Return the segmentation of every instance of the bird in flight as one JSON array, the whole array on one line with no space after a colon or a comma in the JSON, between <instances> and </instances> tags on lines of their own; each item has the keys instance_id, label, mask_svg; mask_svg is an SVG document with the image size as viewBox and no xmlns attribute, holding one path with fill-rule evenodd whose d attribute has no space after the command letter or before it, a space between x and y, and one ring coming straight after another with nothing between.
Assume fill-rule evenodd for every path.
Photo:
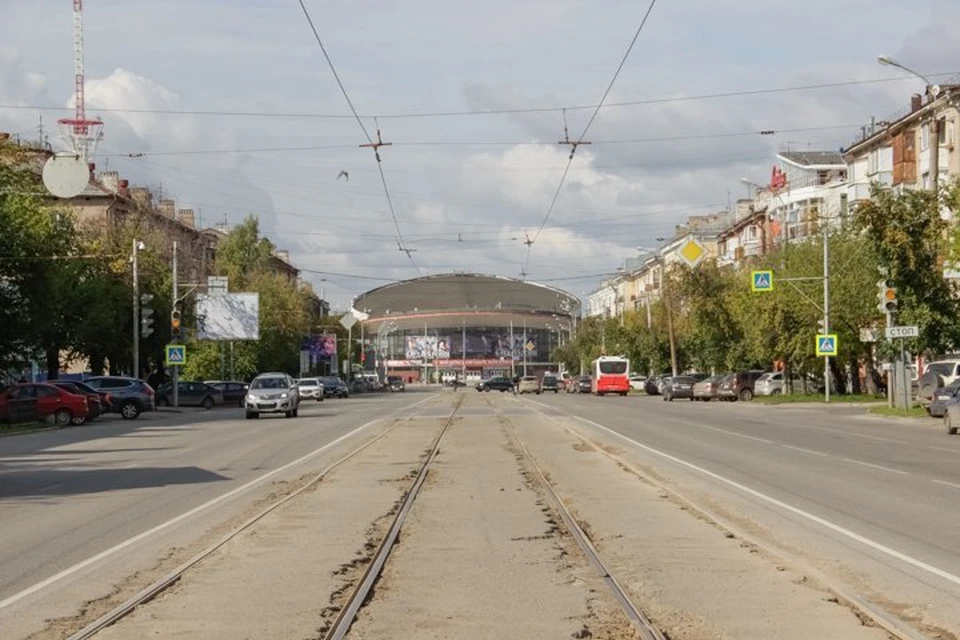
<instances>
[{"instance_id":1,"label":"bird in flight","mask_svg":"<svg viewBox=\"0 0 960 640\"><path fill-rule=\"evenodd\" d=\"M338 181L341 177L343 178L347 181L349 181L349 174L346 170L341 170L338 175L337 177Z\"/></svg>"}]
</instances>

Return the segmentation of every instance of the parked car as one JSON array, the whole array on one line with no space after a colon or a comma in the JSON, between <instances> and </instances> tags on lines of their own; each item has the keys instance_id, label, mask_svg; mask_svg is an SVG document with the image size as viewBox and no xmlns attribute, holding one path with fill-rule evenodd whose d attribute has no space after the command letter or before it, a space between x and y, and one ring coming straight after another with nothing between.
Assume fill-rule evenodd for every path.
<instances>
[{"instance_id":1,"label":"parked car","mask_svg":"<svg viewBox=\"0 0 960 640\"><path fill-rule=\"evenodd\" d=\"M254 419L259 418L261 414L278 413L283 413L286 418L297 417L300 399L298 386L290 376L284 373L265 373L257 376L251 383L245 402L246 419Z\"/></svg>"},{"instance_id":2,"label":"parked car","mask_svg":"<svg viewBox=\"0 0 960 640\"><path fill-rule=\"evenodd\" d=\"M136 419L141 413L155 410L155 390L144 381L136 378L117 376L97 376L86 379L85 383L96 390L108 392L112 400L110 410L121 414L124 419Z\"/></svg>"},{"instance_id":3,"label":"parked car","mask_svg":"<svg viewBox=\"0 0 960 640\"><path fill-rule=\"evenodd\" d=\"M249 387L248 383L237 381L205 381L205 383L220 391L223 397L224 404L229 405L238 405L242 407Z\"/></svg>"},{"instance_id":4,"label":"parked car","mask_svg":"<svg viewBox=\"0 0 960 640\"><path fill-rule=\"evenodd\" d=\"M960 425L960 403L956 402L951 402L946 407L946 411L943 417L943 421L944 427L948 435L952 435L956 434Z\"/></svg>"},{"instance_id":5,"label":"parked car","mask_svg":"<svg viewBox=\"0 0 960 640\"><path fill-rule=\"evenodd\" d=\"M659 375L655 375L647 379L644 384L644 390L647 395L660 395L660 380L665 376Z\"/></svg>"},{"instance_id":6,"label":"parked car","mask_svg":"<svg viewBox=\"0 0 960 640\"><path fill-rule=\"evenodd\" d=\"M946 414L948 405L953 403L960 402L960 378L944 387L937 389L934 393L930 403L927 407L928 414L934 417L942 417Z\"/></svg>"},{"instance_id":7,"label":"parked car","mask_svg":"<svg viewBox=\"0 0 960 640\"><path fill-rule=\"evenodd\" d=\"M387 385L388 389L392 392L398 391L401 392L405 392L405 384L403 378L400 376L387 376ZM456 381L454 379L453 383L454 385Z\"/></svg>"},{"instance_id":8,"label":"parked car","mask_svg":"<svg viewBox=\"0 0 960 640\"><path fill-rule=\"evenodd\" d=\"M720 384L726 376L725 374L711 376L701 381L695 383L693 387L693 399L700 401L710 401L717 398Z\"/></svg>"},{"instance_id":9,"label":"parked car","mask_svg":"<svg viewBox=\"0 0 960 640\"><path fill-rule=\"evenodd\" d=\"M541 392L551 391L555 393L559 393L560 381L556 375L550 374L544 374L540 383L540 388Z\"/></svg>"},{"instance_id":10,"label":"parked car","mask_svg":"<svg viewBox=\"0 0 960 640\"><path fill-rule=\"evenodd\" d=\"M693 376L688 376L684 375L671 377L668 385L665 386L663 397L664 401L672 401L677 398L686 398L694 401L693 388L697 381Z\"/></svg>"},{"instance_id":11,"label":"parked car","mask_svg":"<svg viewBox=\"0 0 960 640\"><path fill-rule=\"evenodd\" d=\"M101 395L95 390L81 382L58 380L52 380L47 383L74 394L83 395L87 398L88 409L88 413L87 417L74 416L71 422L75 425L80 425L92 421L104 413L103 402Z\"/></svg>"},{"instance_id":12,"label":"parked car","mask_svg":"<svg viewBox=\"0 0 960 640\"><path fill-rule=\"evenodd\" d=\"M177 401L179 406L194 406L210 409L224 404L223 394L211 385L197 381L177 381ZM156 406L171 406L173 402L173 382L167 382L160 385L156 391Z\"/></svg>"},{"instance_id":13,"label":"parked car","mask_svg":"<svg viewBox=\"0 0 960 640\"><path fill-rule=\"evenodd\" d=\"M954 359L946 359L927 363L922 376L918 379L920 402L928 402L932 399L936 391L960 379L960 360Z\"/></svg>"},{"instance_id":14,"label":"parked car","mask_svg":"<svg viewBox=\"0 0 960 640\"><path fill-rule=\"evenodd\" d=\"M77 418L87 419L89 411L86 395L71 392L54 385L42 383L21 383L6 388L0 395L0 421L11 424L47 421L61 427L69 425Z\"/></svg>"},{"instance_id":15,"label":"parked car","mask_svg":"<svg viewBox=\"0 0 960 640\"><path fill-rule=\"evenodd\" d=\"M297 380L297 384L300 400L310 400L323 401L324 397L324 386L322 382L319 378L302 378Z\"/></svg>"},{"instance_id":16,"label":"parked car","mask_svg":"<svg viewBox=\"0 0 960 640\"><path fill-rule=\"evenodd\" d=\"M721 383L718 392L718 398L723 400L734 401L738 400L748 401L753 399L754 395L754 386L757 379L765 373L763 371L755 370L741 371L727 376Z\"/></svg>"},{"instance_id":17,"label":"parked car","mask_svg":"<svg viewBox=\"0 0 960 640\"><path fill-rule=\"evenodd\" d=\"M539 395L541 391L538 379L534 376L522 376L517 386L517 391L519 394L532 393Z\"/></svg>"},{"instance_id":18,"label":"parked car","mask_svg":"<svg viewBox=\"0 0 960 640\"><path fill-rule=\"evenodd\" d=\"M783 393L784 381L784 376L782 372L766 372L755 381L754 388L754 394L758 396L766 396L779 395Z\"/></svg>"},{"instance_id":19,"label":"parked car","mask_svg":"<svg viewBox=\"0 0 960 640\"><path fill-rule=\"evenodd\" d=\"M631 389L634 390L639 391L644 389L647 379L643 376L635 374L630 376L629 377L629 384Z\"/></svg>"},{"instance_id":20,"label":"parked car","mask_svg":"<svg viewBox=\"0 0 960 640\"><path fill-rule=\"evenodd\" d=\"M577 392L582 393L592 393L592 376L580 376L577 382Z\"/></svg>"},{"instance_id":21,"label":"parked car","mask_svg":"<svg viewBox=\"0 0 960 640\"><path fill-rule=\"evenodd\" d=\"M475 387L478 392L487 392L494 390L504 392L513 390L514 386L513 381L503 375L479 381Z\"/></svg>"},{"instance_id":22,"label":"parked car","mask_svg":"<svg viewBox=\"0 0 960 640\"><path fill-rule=\"evenodd\" d=\"M319 378L323 384L324 397L329 398L333 397L340 398L345 398L349 397L349 389L343 380L336 376L326 376Z\"/></svg>"}]
</instances>

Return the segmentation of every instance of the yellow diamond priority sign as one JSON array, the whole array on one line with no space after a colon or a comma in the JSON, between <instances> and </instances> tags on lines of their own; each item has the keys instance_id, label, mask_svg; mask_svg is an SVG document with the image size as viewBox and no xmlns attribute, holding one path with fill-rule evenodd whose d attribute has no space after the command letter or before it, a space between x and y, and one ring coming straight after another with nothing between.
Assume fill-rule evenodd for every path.
<instances>
[{"instance_id":1,"label":"yellow diamond priority sign","mask_svg":"<svg viewBox=\"0 0 960 640\"><path fill-rule=\"evenodd\" d=\"M706 256L706 248L696 239L690 236L681 247L679 251L679 255L688 266L692 268L696 267Z\"/></svg>"}]
</instances>

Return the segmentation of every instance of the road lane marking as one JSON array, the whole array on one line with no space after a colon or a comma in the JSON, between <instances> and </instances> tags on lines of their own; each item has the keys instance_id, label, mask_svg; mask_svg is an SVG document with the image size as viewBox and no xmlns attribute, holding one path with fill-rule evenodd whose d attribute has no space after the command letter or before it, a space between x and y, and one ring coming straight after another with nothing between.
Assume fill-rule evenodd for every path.
<instances>
[{"instance_id":1,"label":"road lane marking","mask_svg":"<svg viewBox=\"0 0 960 640\"><path fill-rule=\"evenodd\" d=\"M742 484L687 461L639 442L605 426L579 416L572 416L585 423L602 430L650 453L711 478L752 496L803 518L879 552L934 575L954 584L960 586L960 576L953 574L873 540L846 528Z\"/></svg>"},{"instance_id":2,"label":"road lane marking","mask_svg":"<svg viewBox=\"0 0 960 640\"><path fill-rule=\"evenodd\" d=\"M960 489L960 484L941 480L933 479L932 482L939 484L948 486Z\"/></svg>"},{"instance_id":3,"label":"road lane marking","mask_svg":"<svg viewBox=\"0 0 960 640\"><path fill-rule=\"evenodd\" d=\"M951 448L949 447L927 446L927 448L933 450L941 452L947 452L960 453L960 449Z\"/></svg>"},{"instance_id":4,"label":"road lane marking","mask_svg":"<svg viewBox=\"0 0 960 640\"><path fill-rule=\"evenodd\" d=\"M792 445L786 444L779 445L785 448L802 452L823 457L832 457L830 454L814 450Z\"/></svg>"},{"instance_id":5,"label":"road lane marking","mask_svg":"<svg viewBox=\"0 0 960 640\"><path fill-rule=\"evenodd\" d=\"M154 527L121 542L9 597L0 601L0 609L5 608L81 570L194 515L220 503L274 476L311 459L359 432L382 420L377 418L345 434L325 445L285 465L258 477L234 489Z\"/></svg>"},{"instance_id":6,"label":"road lane marking","mask_svg":"<svg viewBox=\"0 0 960 640\"><path fill-rule=\"evenodd\" d=\"M767 439L748 435L716 427L685 420L677 420L680 422L690 425L723 433L730 435L768 444L775 444L774 441Z\"/></svg>"},{"instance_id":7,"label":"road lane marking","mask_svg":"<svg viewBox=\"0 0 960 640\"><path fill-rule=\"evenodd\" d=\"M903 475L909 475L909 473L905 471L895 469L888 467L854 459L844 457L843 460L851 463L873 468L876 469L898 474Z\"/></svg>"}]
</instances>

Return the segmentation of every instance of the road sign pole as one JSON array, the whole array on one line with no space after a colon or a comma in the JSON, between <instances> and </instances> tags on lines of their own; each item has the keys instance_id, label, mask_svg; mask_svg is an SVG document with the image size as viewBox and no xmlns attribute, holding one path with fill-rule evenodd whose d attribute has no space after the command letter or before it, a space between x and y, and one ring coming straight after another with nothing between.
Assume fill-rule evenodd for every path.
<instances>
[{"instance_id":1,"label":"road sign pole","mask_svg":"<svg viewBox=\"0 0 960 640\"><path fill-rule=\"evenodd\" d=\"M829 281L830 277L829 264L829 239L828 228L825 220L821 217L821 223L823 226L823 315L824 334L829 334ZM825 402L830 403L830 357L826 356L824 362Z\"/></svg>"},{"instance_id":2,"label":"road sign pole","mask_svg":"<svg viewBox=\"0 0 960 640\"><path fill-rule=\"evenodd\" d=\"M177 252L177 242L173 240L172 265L172 302L173 308L176 308L178 301L178 275ZM172 389L172 405L175 409L179 407L179 398L178 394L179 388L179 366L173 364L171 377ZM172 340L173 344L179 344L179 336L173 335Z\"/></svg>"}]
</instances>

